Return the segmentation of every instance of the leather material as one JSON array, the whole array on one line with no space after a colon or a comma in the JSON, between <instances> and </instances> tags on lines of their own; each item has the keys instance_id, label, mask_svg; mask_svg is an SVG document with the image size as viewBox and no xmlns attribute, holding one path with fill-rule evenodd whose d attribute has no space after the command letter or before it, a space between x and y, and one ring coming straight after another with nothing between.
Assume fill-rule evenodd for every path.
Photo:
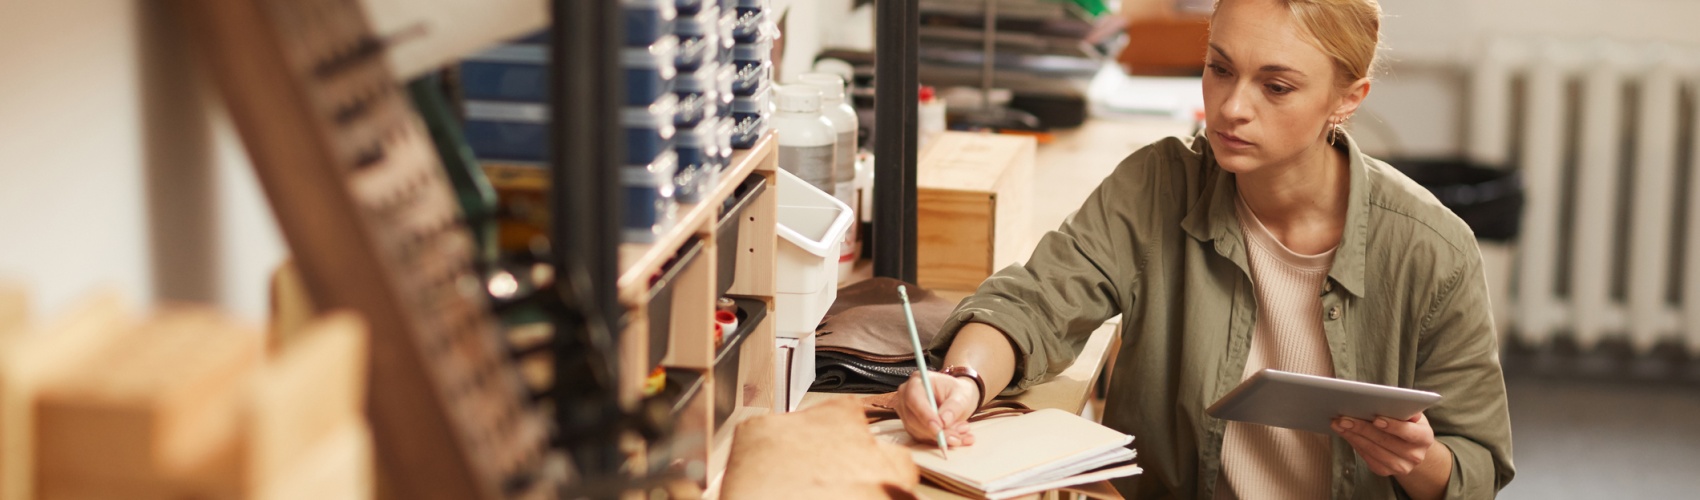
<instances>
[{"instance_id":1,"label":"leather material","mask_svg":"<svg viewBox=\"0 0 1700 500\"><path fill-rule=\"evenodd\" d=\"M910 297L918 335L924 346L930 344L954 309L954 303L932 292L896 279L874 278L839 289L837 299L816 331L816 380L809 390L824 392L870 393L893 392L915 370L914 353L901 300L896 290L899 285L905 286ZM929 366L938 366L939 360L936 354L928 353Z\"/></svg>"},{"instance_id":2,"label":"leather material","mask_svg":"<svg viewBox=\"0 0 1700 500\"><path fill-rule=\"evenodd\" d=\"M918 334L923 345L929 346L957 304L932 292L896 279L873 278L840 289L836 300L817 329L817 351L833 351L859 355L888 362L913 359L914 354L900 297L896 291L897 285L907 286Z\"/></svg>"},{"instance_id":3,"label":"leather material","mask_svg":"<svg viewBox=\"0 0 1700 500\"><path fill-rule=\"evenodd\" d=\"M781 499L804 498L861 499L912 499L914 489L919 481L919 472L906 447L877 441L859 416L856 401L837 400L796 412L755 417L737 426L726 468L721 498L734 499Z\"/></svg>"},{"instance_id":4,"label":"leather material","mask_svg":"<svg viewBox=\"0 0 1700 500\"><path fill-rule=\"evenodd\" d=\"M810 391L871 394L895 391L917 368L912 359L895 363L877 363L852 355L835 352L816 352L816 380L811 386Z\"/></svg>"}]
</instances>

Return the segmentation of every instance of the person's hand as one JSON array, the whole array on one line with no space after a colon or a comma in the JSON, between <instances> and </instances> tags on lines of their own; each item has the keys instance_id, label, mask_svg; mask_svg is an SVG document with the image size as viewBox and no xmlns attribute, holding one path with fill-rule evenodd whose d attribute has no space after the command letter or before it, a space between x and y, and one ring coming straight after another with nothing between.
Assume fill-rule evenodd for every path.
<instances>
[{"instance_id":1,"label":"person's hand","mask_svg":"<svg viewBox=\"0 0 1700 500\"><path fill-rule=\"evenodd\" d=\"M939 411L936 416L927 398L918 370L900 386L895 400L896 410L907 432L919 442L934 443L939 429L944 429L949 446L968 446L974 444L974 438L969 429L967 420L978 406L981 396L974 381L937 372L927 372L939 405Z\"/></svg>"},{"instance_id":2,"label":"person's hand","mask_svg":"<svg viewBox=\"0 0 1700 500\"><path fill-rule=\"evenodd\" d=\"M1331 424L1332 429L1349 443L1359 456L1363 458L1375 475L1398 478L1411 473L1430 456L1430 450L1437 444L1433 430L1425 415L1420 414L1409 421L1402 421L1380 416L1371 421L1342 416L1335 418Z\"/></svg>"}]
</instances>

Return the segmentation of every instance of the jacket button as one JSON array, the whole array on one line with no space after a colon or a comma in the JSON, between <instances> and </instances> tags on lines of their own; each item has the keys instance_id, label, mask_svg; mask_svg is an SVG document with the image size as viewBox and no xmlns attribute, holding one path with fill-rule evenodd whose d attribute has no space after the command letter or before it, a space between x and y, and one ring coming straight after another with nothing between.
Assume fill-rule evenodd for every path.
<instances>
[{"instance_id":1,"label":"jacket button","mask_svg":"<svg viewBox=\"0 0 1700 500\"><path fill-rule=\"evenodd\" d=\"M1341 314L1340 306L1332 306L1328 313L1328 318L1331 320L1338 320Z\"/></svg>"},{"instance_id":2,"label":"jacket button","mask_svg":"<svg viewBox=\"0 0 1700 500\"><path fill-rule=\"evenodd\" d=\"M1333 281L1326 281L1322 292L1326 293L1331 292L1333 288Z\"/></svg>"}]
</instances>

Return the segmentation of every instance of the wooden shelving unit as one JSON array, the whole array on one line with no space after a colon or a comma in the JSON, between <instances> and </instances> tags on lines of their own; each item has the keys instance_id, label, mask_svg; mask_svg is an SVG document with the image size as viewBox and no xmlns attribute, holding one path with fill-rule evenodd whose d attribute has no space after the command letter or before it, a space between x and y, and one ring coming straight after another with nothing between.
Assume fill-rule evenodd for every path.
<instances>
[{"instance_id":1,"label":"wooden shelving unit","mask_svg":"<svg viewBox=\"0 0 1700 500\"><path fill-rule=\"evenodd\" d=\"M388 65L403 80L444 66L499 42L546 28L553 16L562 27L550 37L562 87L555 90L551 121L560 127L552 178L567 179L567 188L556 185L548 198L552 215L551 240L575 244L558 248L552 264L557 270L575 269L584 274L594 295L570 305L595 325L555 325L551 330L595 329L597 325L619 328L615 395L619 405L630 411L642 398L646 376L658 365L700 376L673 409L680 424L701 427L710 492L722 474L734 427L742 421L770 412L775 388L773 304L777 242L776 195L777 142L771 133L749 150L739 152L701 203L680 206L675 226L651 244L612 244L616 230L602 214L617 207L603 193L613 193L618 184L603 167L619 163L607 117L615 115L618 104L593 99L617 86L617 32L605 28L619 22L614 0L360 0L378 35L389 42ZM880 73L898 76L881 80L882 95L909 96L880 107L881 122L899 123L882 132L882 157L898 160L881 164L882 186L907 181L908 189L885 188L896 199L913 199L913 168L889 168L888 164L914 165L913 140L903 142L902 115L913 116L914 54L893 58ZM735 251L736 271L728 294L761 301L764 319L751 326L733 353L718 352L712 338L714 304L720 279L717 260ZM913 248L902 251L913 238L913 205L884 200L897 208L879 253L881 261L906 262L908 267L876 266L888 274L913 279ZM767 187L741 213L736 247L723 247L716 239L721 204L752 176L762 177ZM902 53L914 38L914 0L901 0L885 19L904 22L882 27L882 52ZM670 294L667 337L651 339L653 279L665 275ZM521 368L532 386L554 382L555 371L565 365L534 362ZM645 450L634 450L630 440L621 438L625 471L646 463ZM800 0L776 0L772 6L781 13ZM562 78L568 73L603 75L585 79ZM735 381L725 369L725 363L737 364ZM574 423L557 413L558 428ZM596 467L587 474L609 474L611 470ZM671 264L686 249L692 257ZM907 226L894 222L909 217Z\"/></svg>"},{"instance_id":2,"label":"wooden shelving unit","mask_svg":"<svg viewBox=\"0 0 1700 500\"><path fill-rule=\"evenodd\" d=\"M713 189L707 191L702 202L680 206L675 226L652 243L619 245L619 298L628 318L621 336L619 390L621 403L633 404L643 397L643 382L656 365L649 362L661 351L660 367L690 380L690 387L679 388L681 400L673 404L677 436L686 442L671 443L671 450L686 450L681 458L704 461L708 481L722 474L732 426L752 416L770 413L774 378L773 278L776 261L776 197L777 141L770 132L751 149L737 152ZM718 297L718 258L726 252L736 252L736 271L729 294L761 309L759 314L749 314L755 324L741 324L735 352L722 352L713 339L714 309ZM738 224L737 246L721 249L716 237L722 223L721 207L748 178L759 177L765 185L730 224ZM670 307L666 345L652 345L651 307ZM653 278L669 276L664 286L671 287L670 304L651 304ZM630 454L632 466L656 462L643 451ZM736 373L735 380L719 380L715 373ZM695 257L670 263L684 250ZM731 414L719 425L715 425L717 412ZM729 347L736 332L725 332ZM730 398L715 397L728 390Z\"/></svg>"},{"instance_id":3,"label":"wooden shelving unit","mask_svg":"<svg viewBox=\"0 0 1700 500\"><path fill-rule=\"evenodd\" d=\"M628 305L640 302L647 289L647 280L693 236L713 235L717 220L716 215L721 204L749 174L759 170L771 173L776 164L776 144L774 134L770 133L758 141L754 148L734 153L732 165L722 172L719 184L702 198L706 202L680 205L677 220L672 231L660 236L654 243L624 243L619 246L619 261L620 269L618 285L621 302Z\"/></svg>"},{"instance_id":4,"label":"wooden shelving unit","mask_svg":"<svg viewBox=\"0 0 1700 500\"><path fill-rule=\"evenodd\" d=\"M680 205L673 228L653 243L619 245L619 303L625 308L627 323L620 337L620 403L634 406L643 396L643 383L656 365L650 362L657 349L665 349L660 365L672 373L688 372L688 387L682 387L674 412L679 436L695 434L700 441L673 444L677 450L702 450L697 457L709 463L710 479L722 470L731 427L751 416L769 413L772 402L774 330L772 323L777 211L774 172L777 168L777 141L771 132L750 149L735 152L732 163L699 203ZM712 334L719 257L725 252L736 252L736 274L728 294L759 303L764 310L750 330L736 342L737 353L724 352L715 345ZM716 236L720 226L722 203L738 193L738 187L754 176L766 185L738 216L739 236L735 248L720 248ZM667 274L672 291L666 345L651 344L650 296L658 284L651 280ZM521 365L522 374L535 391L555 382L546 357ZM518 346L546 343L553 330L544 324L510 330L509 343ZM649 460L638 441L629 441L626 446L631 468ZM536 165L485 163L485 170L530 171L542 168ZM723 363L736 363L737 380L717 380L714 374ZM715 389L732 391L732 408L721 408ZM534 174L539 190L549 189L546 171ZM689 260L669 263L693 245L697 247ZM714 425L716 413L731 413L722 425ZM730 347L734 332L725 332Z\"/></svg>"}]
</instances>

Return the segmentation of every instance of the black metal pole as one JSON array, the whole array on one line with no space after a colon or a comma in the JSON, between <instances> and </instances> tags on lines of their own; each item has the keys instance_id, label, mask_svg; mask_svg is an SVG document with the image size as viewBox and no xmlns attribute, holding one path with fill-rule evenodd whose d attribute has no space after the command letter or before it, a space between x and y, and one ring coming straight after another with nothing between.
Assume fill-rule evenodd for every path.
<instances>
[{"instance_id":1,"label":"black metal pole","mask_svg":"<svg viewBox=\"0 0 1700 500\"><path fill-rule=\"evenodd\" d=\"M550 260L556 270L560 309L553 314L555 380L553 390L557 438L586 478L606 478L617 474L621 459L617 439L621 413L617 398L617 336L623 316L617 300L617 247L619 239L621 195L617 174L623 159L623 136L617 123L623 91L619 59L622 38L619 0L552 0L551 67L551 118L552 128Z\"/></svg>"},{"instance_id":2,"label":"black metal pole","mask_svg":"<svg viewBox=\"0 0 1700 500\"><path fill-rule=\"evenodd\" d=\"M918 0L880 0L877 4L875 147L876 152L873 238L875 275L900 279L912 283L916 281L916 201L918 57Z\"/></svg>"}]
</instances>

